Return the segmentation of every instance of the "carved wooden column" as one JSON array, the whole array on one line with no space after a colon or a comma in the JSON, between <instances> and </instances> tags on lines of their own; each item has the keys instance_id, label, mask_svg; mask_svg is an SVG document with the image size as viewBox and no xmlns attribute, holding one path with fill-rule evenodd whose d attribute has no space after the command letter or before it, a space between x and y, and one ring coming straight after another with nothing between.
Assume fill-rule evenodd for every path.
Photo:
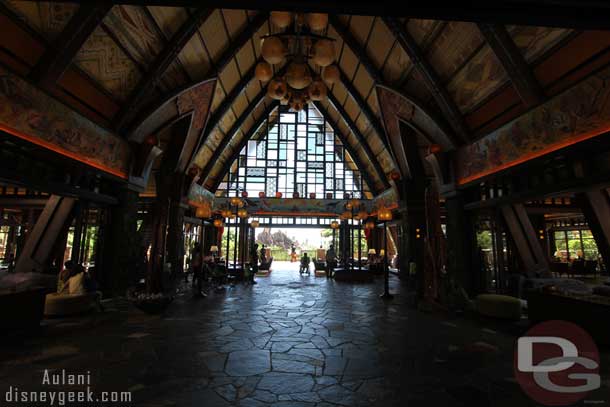
<instances>
[{"instance_id":1,"label":"carved wooden column","mask_svg":"<svg viewBox=\"0 0 610 407\"><path fill-rule=\"evenodd\" d=\"M593 235L599 252L603 259L607 270L610 265L610 202L608 192L605 190L593 189L576 195L576 201L581 208Z\"/></svg>"},{"instance_id":2,"label":"carved wooden column","mask_svg":"<svg viewBox=\"0 0 610 407\"><path fill-rule=\"evenodd\" d=\"M446 198L445 203L447 214L447 223L446 227L447 241L447 264L449 276L466 291L469 295L476 294L476 275L479 271L473 269L473 260L476 253L476 243L474 233L474 226L470 214L464 208L464 203L463 198L458 192L452 196Z\"/></svg>"}]
</instances>

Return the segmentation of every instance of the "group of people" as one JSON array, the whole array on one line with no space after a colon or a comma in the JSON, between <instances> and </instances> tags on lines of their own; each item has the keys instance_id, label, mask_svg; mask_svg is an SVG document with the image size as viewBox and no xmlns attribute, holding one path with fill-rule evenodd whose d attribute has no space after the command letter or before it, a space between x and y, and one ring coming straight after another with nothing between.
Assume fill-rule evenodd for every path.
<instances>
[{"instance_id":1,"label":"group of people","mask_svg":"<svg viewBox=\"0 0 610 407\"><path fill-rule=\"evenodd\" d=\"M337 267L337 256L333 245L331 244L329 248L325 254L326 268L325 270L327 279L331 277L333 269ZM302 257L301 256L300 268L299 270L300 274L306 273L309 274L310 272L309 268L310 268L311 259L305 251Z\"/></svg>"}]
</instances>

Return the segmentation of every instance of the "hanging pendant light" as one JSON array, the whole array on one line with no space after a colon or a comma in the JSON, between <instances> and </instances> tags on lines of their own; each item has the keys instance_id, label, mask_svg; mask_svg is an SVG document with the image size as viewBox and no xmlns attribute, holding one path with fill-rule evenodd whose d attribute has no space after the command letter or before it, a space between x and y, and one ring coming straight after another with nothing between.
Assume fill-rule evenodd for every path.
<instances>
[{"instance_id":1,"label":"hanging pendant light","mask_svg":"<svg viewBox=\"0 0 610 407\"><path fill-rule=\"evenodd\" d=\"M272 24L279 28L283 29L288 27L292 22L292 13L288 12L280 11L274 11L270 13L270 20Z\"/></svg>"},{"instance_id":2,"label":"hanging pendant light","mask_svg":"<svg viewBox=\"0 0 610 407\"><path fill-rule=\"evenodd\" d=\"M340 72L338 67L334 64L327 66L323 68L322 73L322 79L327 83L332 84L336 83L340 81Z\"/></svg>"},{"instance_id":3,"label":"hanging pendant light","mask_svg":"<svg viewBox=\"0 0 610 407\"><path fill-rule=\"evenodd\" d=\"M308 90L308 94L311 100L316 101L320 101L326 99L327 95L327 88L323 81L319 80L315 80L309 85Z\"/></svg>"},{"instance_id":4,"label":"hanging pendant light","mask_svg":"<svg viewBox=\"0 0 610 407\"><path fill-rule=\"evenodd\" d=\"M267 82L273 78L273 70L270 64L264 61L260 61L256 66L255 71L255 78L260 81L263 82Z\"/></svg>"},{"instance_id":5,"label":"hanging pendant light","mask_svg":"<svg viewBox=\"0 0 610 407\"><path fill-rule=\"evenodd\" d=\"M318 31L325 29L328 24L328 14L322 13L307 13L305 19L311 30Z\"/></svg>"},{"instance_id":6,"label":"hanging pendant light","mask_svg":"<svg viewBox=\"0 0 610 407\"><path fill-rule=\"evenodd\" d=\"M314 44L313 51L313 62L318 65L324 67L331 65L335 59L335 51L334 44L331 40L327 39L320 39Z\"/></svg>"},{"instance_id":7,"label":"hanging pendant light","mask_svg":"<svg viewBox=\"0 0 610 407\"><path fill-rule=\"evenodd\" d=\"M287 52L286 48L282 40L278 37L273 36L269 36L263 40L261 49L261 53L263 57L268 63L272 65L281 63L284 59Z\"/></svg>"},{"instance_id":8,"label":"hanging pendant light","mask_svg":"<svg viewBox=\"0 0 610 407\"><path fill-rule=\"evenodd\" d=\"M308 66L304 63L292 62L288 67L286 74L286 81L290 87L299 90L306 88L312 81L311 73Z\"/></svg>"},{"instance_id":9,"label":"hanging pendant light","mask_svg":"<svg viewBox=\"0 0 610 407\"><path fill-rule=\"evenodd\" d=\"M278 100L282 100L286 96L287 92L287 86L286 81L280 78L274 78L269 84L267 90L267 95L273 99Z\"/></svg>"}]
</instances>

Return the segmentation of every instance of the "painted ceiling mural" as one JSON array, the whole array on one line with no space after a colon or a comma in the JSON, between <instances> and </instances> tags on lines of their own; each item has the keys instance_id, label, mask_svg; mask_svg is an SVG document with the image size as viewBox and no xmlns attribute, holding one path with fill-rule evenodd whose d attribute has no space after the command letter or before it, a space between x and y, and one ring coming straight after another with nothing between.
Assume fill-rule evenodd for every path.
<instances>
[{"instance_id":1,"label":"painted ceiling mural","mask_svg":"<svg viewBox=\"0 0 610 407\"><path fill-rule=\"evenodd\" d=\"M132 60L127 56L107 33L99 26L87 40L79 51L74 60L74 63L85 72L105 90L119 100L125 100L131 91L137 84L141 76L140 71Z\"/></svg>"},{"instance_id":2,"label":"painted ceiling mural","mask_svg":"<svg viewBox=\"0 0 610 407\"><path fill-rule=\"evenodd\" d=\"M67 24L78 8L78 4L69 3L40 2L12 0L0 0L3 4L20 18L35 31L42 35L49 42L53 40L60 34Z\"/></svg>"},{"instance_id":3,"label":"painted ceiling mural","mask_svg":"<svg viewBox=\"0 0 610 407\"><path fill-rule=\"evenodd\" d=\"M13 135L120 177L127 178L130 154L129 146L126 141L100 127L48 96L17 76L12 74L0 66L0 129Z\"/></svg>"},{"instance_id":4,"label":"painted ceiling mural","mask_svg":"<svg viewBox=\"0 0 610 407\"><path fill-rule=\"evenodd\" d=\"M474 143L459 149L457 153L456 172L459 184L464 184L523 162L598 135L610 130L610 68L606 68L579 84Z\"/></svg>"}]
</instances>

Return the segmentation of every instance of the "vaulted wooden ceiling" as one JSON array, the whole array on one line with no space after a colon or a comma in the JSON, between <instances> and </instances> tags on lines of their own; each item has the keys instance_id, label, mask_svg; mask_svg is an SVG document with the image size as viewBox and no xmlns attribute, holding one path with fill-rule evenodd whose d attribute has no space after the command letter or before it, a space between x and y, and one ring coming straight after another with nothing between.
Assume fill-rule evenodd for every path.
<instances>
[{"instance_id":1,"label":"vaulted wooden ceiling","mask_svg":"<svg viewBox=\"0 0 610 407\"><path fill-rule=\"evenodd\" d=\"M133 5L78 5L73 3L0 0L0 63L35 81L49 92L96 122L123 135L141 114L168 95L190 83L217 75L218 82L204 141L194 161L204 172L206 186L216 185L224 174L219 172L236 154L253 127L272 107L272 100L265 95L265 86L253 78L254 67L260 59L260 38L278 30L269 23L268 12L233 9L210 9ZM387 176L395 167L385 137L374 85L385 85L402 92L438 114L457 145L477 139L580 80L593 70L610 63L610 32L572 29L372 16L330 15L330 23L325 33L336 40L337 59L342 81L332 86L328 100L319 105L355 152L354 161L372 176L376 192L387 187Z\"/></svg>"}]
</instances>

